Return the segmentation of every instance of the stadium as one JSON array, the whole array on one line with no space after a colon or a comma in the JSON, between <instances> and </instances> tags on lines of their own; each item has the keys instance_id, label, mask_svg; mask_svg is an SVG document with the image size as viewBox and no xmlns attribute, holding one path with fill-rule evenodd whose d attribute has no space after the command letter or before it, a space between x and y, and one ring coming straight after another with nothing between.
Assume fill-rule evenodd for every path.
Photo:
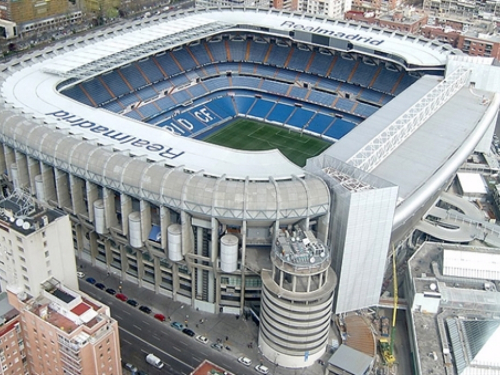
<instances>
[{"instance_id":1,"label":"stadium","mask_svg":"<svg viewBox=\"0 0 500 375\"><path fill-rule=\"evenodd\" d=\"M204 311L241 314L260 310L259 346L268 358L279 356L280 365L300 368L314 362L325 351L332 307L337 314L378 304L389 248L409 241L414 227L471 152L488 152L497 118L499 99L481 76L490 66L460 56L460 52L434 41L359 24L282 11L247 9L209 9L184 11L112 26L12 59L2 70L1 154L6 189L24 188L43 202L65 211L72 219L76 255L136 283Z\"/></svg>"}]
</instances>

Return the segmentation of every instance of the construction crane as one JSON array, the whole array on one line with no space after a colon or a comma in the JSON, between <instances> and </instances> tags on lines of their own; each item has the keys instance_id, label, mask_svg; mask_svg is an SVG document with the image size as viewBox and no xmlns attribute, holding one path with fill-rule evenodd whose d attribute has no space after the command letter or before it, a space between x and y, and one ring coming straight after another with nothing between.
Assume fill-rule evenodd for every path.
<instances>
[{"instance_id":1,"label":"construction crane","mask_svg":"<svg viewBox=\"0 0 500 375\"><path fill-rule=\"evenodd\" d=\"M392 263L393 271L393 308L392 325L389 340L385 338L380 338L379 343L382 356L385 364L391 366L395 363L396 359L394 355L394 344L396 328L397 309L398 301L398 284L396 264L396 253L393 245Z\"/></svg>"}]
</instances>

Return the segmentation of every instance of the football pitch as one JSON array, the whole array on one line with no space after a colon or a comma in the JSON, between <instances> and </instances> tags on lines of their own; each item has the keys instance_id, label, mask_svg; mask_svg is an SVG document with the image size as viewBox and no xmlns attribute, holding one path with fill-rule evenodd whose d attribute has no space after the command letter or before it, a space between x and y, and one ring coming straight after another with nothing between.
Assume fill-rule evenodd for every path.
<instances>
[{"instance_id":1,"label":"football pitch","mask_svg":"<svg viewBox=\"0 0 500 375\"><path fill-rule=\"evenodd\" d=\"M235 149L256 151L261 150L279 149L284 155L294 163L300 166L304 166L307 159L317 155L330 146L330 142L306 134L302 134L289 130L288 128L275 126L252 120L240 119L223 127L203 140L208 143L219 145Z\"/></svg>"}]
</instances>

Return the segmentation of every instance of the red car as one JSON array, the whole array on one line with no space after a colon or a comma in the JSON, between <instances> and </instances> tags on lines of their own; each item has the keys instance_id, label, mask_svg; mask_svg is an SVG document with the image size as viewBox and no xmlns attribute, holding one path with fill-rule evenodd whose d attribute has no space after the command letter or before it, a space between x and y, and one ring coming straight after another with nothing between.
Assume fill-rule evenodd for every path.
<instances>
[{"instance_id":1,"label":"red car","mask_svg":"<svg viewBox=\"0 0 500 375\"><path fill-rule=\"evenodd\" d=\"M162 322L164 322L166 319L164 315L162 314L157 313L157 314L154 315L154 318Z\"/></svg>"},{"instance_id":2,"label":"red car","mask_svg":"<svg viewBox=\"0 0 500 375\"><path fill-rule=\"evenodd\" d=\"M126 302L128 299L129 298L125 295L121 293L118 293L114 296L117 298L122 301Z\"/></svg>"}]
</instances>

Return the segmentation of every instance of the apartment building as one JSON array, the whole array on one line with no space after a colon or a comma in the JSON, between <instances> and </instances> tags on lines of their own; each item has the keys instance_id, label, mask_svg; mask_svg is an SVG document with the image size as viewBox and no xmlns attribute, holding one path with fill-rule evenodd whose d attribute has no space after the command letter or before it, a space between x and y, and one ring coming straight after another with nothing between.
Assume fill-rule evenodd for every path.
<instances>
[{"instance_id":1,"label":"apartment building","mask_svg":"<svg viewBox=\"0 0 500 375\"><path fill-rule=\"evenodd\" d=\"M23 375L29 375L25 345L24 336L19 312L9 303L7 293L3 291L0 295L0 374Z\"/></svg>"},{"instance_id":2,"label":"apartment building","mask_svg":"<svg viewBox=\"0 0 500 375\"><path fill-rule=\"evenodd\" d=\"M7 285L14 286L33 296L37 296L41 291L41 284L46 280L53 277L61 281L70 288L78 291L78 285L71 226L69 218L63 211L49 208L39 205L36 201L19 190L15 190L9 197L0 200L0 286L5 292Z\"/></svg>"},{"instance_id":3,"label":"apartment building","mask_svg":"<svg viewBox=\"0 0 500 375\"><path fill-rule=\"evenodd\" d=\"M119 342L118 324L110 315L109 307L85 295L70 289L54 278L50 278L42 284L40 294L32 297L19 288L9 286L8 293L9 301L20 313L28 361L28 370L30 374L49 375L53 374L78 375L94 374L107 375L122 375Z\"/></svg>"}]
</instances>

